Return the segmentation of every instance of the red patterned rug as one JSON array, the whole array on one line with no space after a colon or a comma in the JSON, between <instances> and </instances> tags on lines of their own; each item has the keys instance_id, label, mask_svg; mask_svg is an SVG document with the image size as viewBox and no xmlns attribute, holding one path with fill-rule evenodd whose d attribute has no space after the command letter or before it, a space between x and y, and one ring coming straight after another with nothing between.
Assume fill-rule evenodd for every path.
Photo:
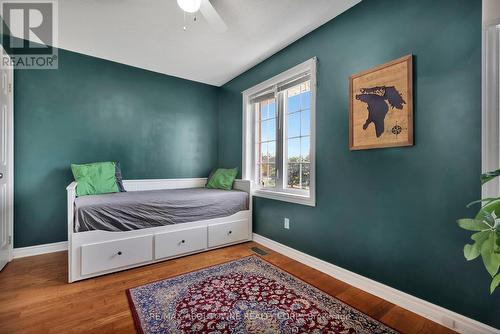
<instances>
[{"instance_id":1,"label":"red patterned rug","mask_svg":"<svg viewBox=\"0 0 500 334\"><path fill-rule=\"evenodd\" d=\"M127 291L136 327L140 333L210 333L214 334L231 333L358 333L398 333L381 323L256 256L252 256L133 288Z\"/></svg>"}]
</instances>

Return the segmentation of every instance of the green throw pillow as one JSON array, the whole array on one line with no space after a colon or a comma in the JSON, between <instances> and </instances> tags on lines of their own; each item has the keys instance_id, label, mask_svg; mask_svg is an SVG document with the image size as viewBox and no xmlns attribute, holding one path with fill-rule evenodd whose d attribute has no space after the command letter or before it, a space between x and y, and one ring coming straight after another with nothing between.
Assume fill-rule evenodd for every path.
<instances>
[{"instance_id":1,"label":"green throw pillow","mask_svg":"<svg viewBox=\"0 0 500 334\"><path fill-rule=\"evenodd\" d=\"M114 162L98 162L100 163L80 164L82 165L71 164L71 167L74 178L77 183L76 195L79 196L90 195L119 192L116 177L116 166Z\"/></svg>"},{"instance_id":2,"label":"green throw pillow","mask_svg":"<svg viewBox=\"0 0 500 334\"><path fill-rule=\"evenodd\" d=\"M209 180L206 187L210 189L216 189L231 190L235 179L238 172L238 168L230 169L222 169L218 168L213 174Z\"/></svg>"}]
</instances>

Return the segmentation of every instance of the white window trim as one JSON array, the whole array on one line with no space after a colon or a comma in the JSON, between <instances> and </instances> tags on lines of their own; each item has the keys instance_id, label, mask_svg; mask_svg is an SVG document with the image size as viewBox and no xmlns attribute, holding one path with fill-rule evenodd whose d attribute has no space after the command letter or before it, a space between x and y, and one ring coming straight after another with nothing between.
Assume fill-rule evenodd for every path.
<instances>
[{"instance_id":1,"label":"white window trim","mask_svg":"<svg viewBox=\"0 0 500 334\"><path fill-rule=\"evenodd\" d=\"M500 19L488 22L483 25L482 58L482 172L492 171L500 168L500 85ZM500 195L500 179L495 179L483 186L482 191L483 198L496 197Z\"/></svg>"},{"instance_id":2,"label":"white window trim","mask_svg":"<svg viewBox=\"0 0 500 334\"><path fill-rule=\"evenodd\" d=\"M316 98L317 58L314 57L288 70L242 92L243 97L242 152L242 173L243 179L250 180L252 187L252 193L254 196L311 206L316 206L316 103ZM310 155L311 165L310 188L308 196L295 193L285 192L280 192L268 189L260 189L255 183L254 167L255 163L255 158L254 131L252 109L251 105L249 101L251 96L269 87L306 72L310 70L311 82L311 104L310 111L311 115L310 126Z\"/></svg>"}]
</instances>

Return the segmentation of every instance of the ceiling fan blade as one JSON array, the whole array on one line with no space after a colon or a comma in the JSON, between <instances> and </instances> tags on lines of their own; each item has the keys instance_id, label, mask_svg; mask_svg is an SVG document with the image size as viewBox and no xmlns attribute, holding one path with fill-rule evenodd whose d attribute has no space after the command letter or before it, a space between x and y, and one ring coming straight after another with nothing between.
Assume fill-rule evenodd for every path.
<instances>
[{"instance_id":1,"label":"ceiling fan blade","mask_svg":"<svg viewBox=\"0 0 500 334\"><path fill-rule=\"evenodd\" d=\"M212 27L214 30L221 33L227 31L228 27L224 21L210 2L209 0L202 0L200 10L202 14L207 21Z\"/></svg>"}]
</instances>

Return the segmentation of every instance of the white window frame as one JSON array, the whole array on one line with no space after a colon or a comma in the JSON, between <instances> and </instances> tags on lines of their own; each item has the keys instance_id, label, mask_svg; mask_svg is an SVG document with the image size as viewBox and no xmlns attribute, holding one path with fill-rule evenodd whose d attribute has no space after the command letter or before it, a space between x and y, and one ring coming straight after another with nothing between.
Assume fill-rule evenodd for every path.
<instances>
[{"instance_id":1,"label":"white window frame","mask_svg":"<svg viewBox=\"0 0 500 334\"><path fill-rule=\"evenodd\" d=\"M242 92L243 98L243 105L242 172L243 178L251 181L253 195L259 197L312 206L316 206L316 98L317 58L314 57L288 70ZM263 188L256 182L255 167L256 162L255 145L255 115L250 100L252 96L268 88L280 84L307 72L310 73L310 89L311 93L310 120L310 182L308 195L303 191L291 191ZM279 169L284 173L284 162L280 161L281 168ZM279 137L276 141L280 142Z\"/></svg>"},{"instance_id":2,"label":"white window frame","mask_svg":"<svg viewBox=\"0 0 500 334\"><path fill-rule=\"evenodd\" d=\"M482 172L492 171L500 168L500 64L500 18L483 24L483 32L482 51L483 55L482 64ZM482 194L483 198L496 197L500 195L500 179L495 179L484 185L482 189Z\"/></svg>"}]
</instances>

